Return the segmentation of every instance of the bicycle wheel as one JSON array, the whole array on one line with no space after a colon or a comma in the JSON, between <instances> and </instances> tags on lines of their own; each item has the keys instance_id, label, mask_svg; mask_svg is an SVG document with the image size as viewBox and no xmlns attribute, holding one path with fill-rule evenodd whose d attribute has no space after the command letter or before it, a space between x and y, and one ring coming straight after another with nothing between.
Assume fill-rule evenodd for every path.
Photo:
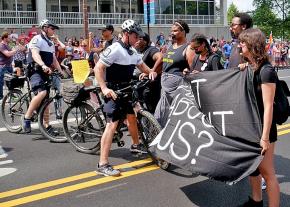
<instances>
[{"instance_id":1,"label":"bicycle wheel","mask_svg":"<svg viewBox=\"0 0 290 207\"><path fill-rule=\"evenodd\" d=\"M38 116L38 120L39 128L42 134L52 142L66 142L67 140L63 130L62 117L62 108L67 106L68 105L63 102L61 97L57 98L50 98L44 101L40 108Z\"/></svg>"},{"instance_id":2,"label":"bicycle wheel","mask_svg":"<svg viewBox=\"0 0 290 207\"><path fill-rule=\"evenodd\" d=\"M144 110L140 110L137 115L137 117L138 123L137 121L139 133L143 143L146 147L148 149L150 144L156 137L160 132L162 128L161 127L160 125L154 117L150 112ZM150 157L155 161L158 166L164 170L167 170L170 166L171 164L163 160L156 157L148 150Z\"/></svg>"},{"instance_id":3,"label":"bicycle wheel","mask_svg":"<svg viewBox=\"0 0 290 207\"><path fill-rule=\"evenodd\" d=\"M27 111L28 107L28 101L26 97L22 97L22 92L19 90L15 89L10 91L4 96L1 107L1 113L2 121L5 126L8 130L9 131L15 133L19 133L22 129L22 123L21 116Z\"/></svg>"},{"instance_id":4,"label":"bicycle wheel","mask_svg":"<svg viewBox=\"0 0 290 207\"><path fill-rule=\"evenodd\" d=\"M64 114L63 120L63 124L64 132L67 138L74 147L79 151L84 153L91 154L95 153L100 150L100 145L101 137L105 128L105 124L97 111L90 105L86 103L83 103L79 106L71 106L67 108Z\"/></svg>"}]
</instances>

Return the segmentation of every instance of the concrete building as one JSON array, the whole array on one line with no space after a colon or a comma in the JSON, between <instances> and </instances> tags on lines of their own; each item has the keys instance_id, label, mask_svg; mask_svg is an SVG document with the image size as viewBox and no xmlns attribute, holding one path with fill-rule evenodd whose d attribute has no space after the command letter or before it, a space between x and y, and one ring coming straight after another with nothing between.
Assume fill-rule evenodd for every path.
<instances>
[{"instance_id":1,"label":"concrete building","mask_svg":"<svg viewBox=\"0 0 290 207\"><path fill-rule=\"evenodd\" d=\"M126 19L131 18L143 25L145 32L147 27L147 23L150 23L150 35L157 35L160 31L169 32L171 24L177 19L183 19L189 24L192 32L201 32L209 36L222 37L229 38L227 18L227 0L87 0L88 16L89 27L92 31L104 24L109 23L118 26ZM78 36L82 34L83 16L82 10L83 6L83 0L0 0L0 28L9 28L13 27L19 29L25 29L39 23L42 19L47 18L52 20L62 28L59 34L64 35L74 34Z\"/></svg>"}]
</instances>

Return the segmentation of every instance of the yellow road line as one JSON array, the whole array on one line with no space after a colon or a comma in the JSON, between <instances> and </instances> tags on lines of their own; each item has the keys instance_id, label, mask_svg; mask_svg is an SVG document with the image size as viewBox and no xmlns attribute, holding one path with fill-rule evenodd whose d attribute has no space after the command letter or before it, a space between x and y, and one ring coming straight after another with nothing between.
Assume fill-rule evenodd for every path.
<instances>
[{"instance_id":1,"label":"yellow road line","mask_svg":"<svg viewBox=\"0 0 290 207\"><path fill-rule=\"evenodd\" d=\"M277 132L278 136L284 135L290 133L290 129L286 129L288 130L283 130L278 132L278 134Z\"/></svg>"},{"instance_id":2,"label":"yellow road line","mask_svg":"<svg viewBox=\"0 0 290 207\"><path fill-rule=\"evenodd\" d=\"M277 126L278 131L279 129L283 129L289 127L290 127L290 124L284 124L280 126Z\"/></svg>"},{"instance_id":3,"label":"yellow road line","mask_svg":"<svg viewBox=\"0 0 290 207\"><path fill-rule=\"evenodd\" d=\"M95 173L97 172L87 172L89 173L84 173L82 174L64 178L51 181L38 184L21 188L8 191L0 193L0 198L3 198L21 194L24 193L33 191L41 189L50 187L55 186L66 183L83 179L98 175ZM148 158L149 159L140 160L115 166L113 167L117 169L134 167L140 165L146 164L152 162L152 160Z\"/></svg>"},{"instance_id":4,"label":"yellow road line","mask_svg":"<svg viewBox=\"0 0 290 207\"><path fill-rule=\"evenodd\" d=\"M139 169L126 172L123 172L121 176L117 177L105 177L85 182L53 190L24 197L18 199L12 200L6 202L0 203L0 207L8 207L17 206L23 204L28 203L39 200L71 192L82 189L102 184L109 182L126 178L130 176L136 175L142 173L152 171L160 168L155 165L149 165L151 166L144 167Z\"/></svg>"}]
</instances>

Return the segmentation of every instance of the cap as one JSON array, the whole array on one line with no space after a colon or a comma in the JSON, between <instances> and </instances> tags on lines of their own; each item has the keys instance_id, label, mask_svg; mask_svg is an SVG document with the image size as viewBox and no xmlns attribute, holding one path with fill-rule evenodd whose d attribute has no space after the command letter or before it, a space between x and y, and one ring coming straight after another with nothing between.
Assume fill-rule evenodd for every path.
<instances>
[{"instance_id":1,"label":"cap","mask_svg":"<svg viewBox=\"0 0 290 207\"><path fill-rule=\"evenodd\" d=\"M109 24L107 25L106 25L99 29L97 30L107 30L114 31L114 29L113 25Z\"/></svg>"}]
</instances>

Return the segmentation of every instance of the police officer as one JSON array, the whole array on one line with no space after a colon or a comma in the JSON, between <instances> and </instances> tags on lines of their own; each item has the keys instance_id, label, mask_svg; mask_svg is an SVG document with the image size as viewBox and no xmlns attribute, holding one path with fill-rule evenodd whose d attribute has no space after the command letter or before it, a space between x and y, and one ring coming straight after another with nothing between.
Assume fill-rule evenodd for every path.
<instances>
[{"instance_id":1,"label":"police officer","mask_svg":"<svg viewBox=\"0 0 290 207\"><path fill-rule=\"evenodd\" d=\"M59 64L55 55L55 47L53 42L51 39L55 33L55 29L59 29L59 27L49 20L45 19L46 20L41 21L39 26L41 30L41 33L33 37L29 44L29 55L28 60L30 64L29 72L31 88L35 95L32 99L28 109L23 119L23 129L25 133L31 133L31 118L34 111L38 109L41 103L45 97L49 95L49 88L45 84L49 79L49 75L52 73L53 69L57 69L58 71L62 72ZM45 120L45 124L47 128L47 133L56 133L52 127L48 124L48 120Z\"/></svg>"},{"instance_id":2,"label":"police officer","mask_svg":"<svg viewBox=\"0 0 290 207\"><path fill-rule=\"evenodd\" d=\"M101 139L100 159L96 171L101 174L108 176L116 176L120 175L120 171L115 169L109 165L108 159L113 137L114 134L119 121L125 116L128 121L128 128L131 135L133 143L130 149L131 152L145 152L139 141L137 125L135 114L130 103L121 103L115 102L117 96L114 91L124 87L129 86L129 82L132 80L135 67L148 74L150 79L154 79L157 74L149 69L147 65L143 62L141 57L132 46L138 41L139 36L143 36L144 34L140 26L133 20L126 20L122 25L122 31L123 35L120 41L114 43L101 53L100 58L94 69L96 78L103 93L110 100L105 103L104 108L106 115L107 122L106 127Z\"/></svg>"}]
</instances>

